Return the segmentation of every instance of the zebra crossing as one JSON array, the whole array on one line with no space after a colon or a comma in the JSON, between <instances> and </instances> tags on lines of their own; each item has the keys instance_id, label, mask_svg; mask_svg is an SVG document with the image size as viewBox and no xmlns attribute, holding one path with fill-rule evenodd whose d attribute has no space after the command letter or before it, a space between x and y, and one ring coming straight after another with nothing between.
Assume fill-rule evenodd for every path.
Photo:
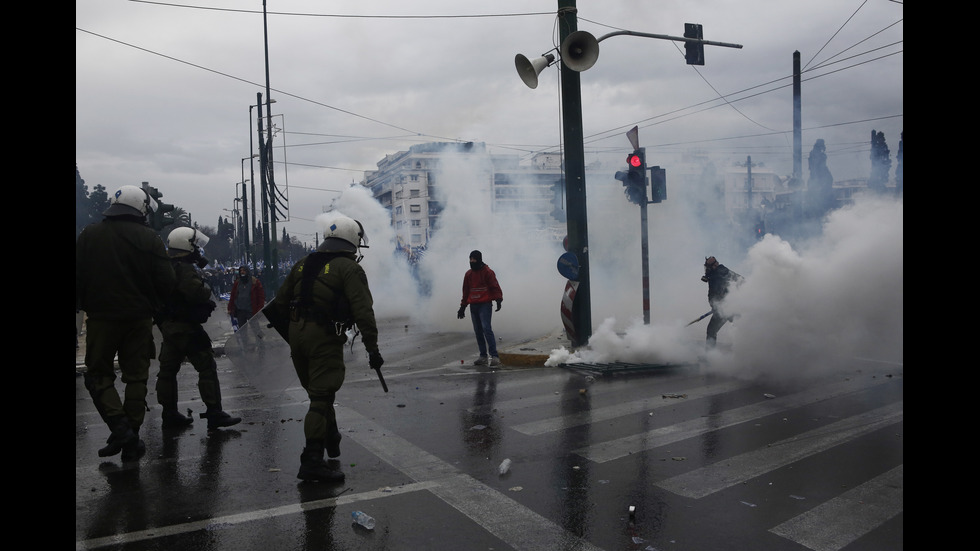
<instances>
[{"instance_id":1,"label":"zebra crossing","mask_svg":"<svg viewBox=\"0 0 980 551\"><path fill-rule=\"evenodd\" d=\"M674 550L855 551L902 548L904 466L901 440L904 420L903 377L868 366L807 381L742 379L694 366L594 377L569 368L476 368L458 358L472 352L471 343L445 335L428 336L421 346L404 327L390 343L386 375L392 392L382 393L360 354L350 361L348 378L335 406L343 435L348 488L314 490L314 500L297 495L293 474L307 399L298 386L257 393L242 368L226 357L220 361L228 406L255 423L225 441L191 431L167 441L151 418L145 438L155 448L139 466L108 467L91 458L106 436L88 400L80 399L76 434L87 443L76 467L76 549L92 549L124 543L191 542L202 533L233 533L214 550L229 549L244 538L263 537L289 549L289 532L317 531L307 519L339 512L329 529L338 549L450 549L453 541L477 537L485 549ZM118 533L96 528L118 510L103 479L135 474L142 489L127 497L138 515L143 491L181 502L183 495L169 484L175 474L194 481L210 465L221 465L222 476L199 490L216 504L194 519L185 512L156 511L151 519L118 520L128 531ZM373 512L391 541L374 546L341 520L354 506ZM182 370L183 383L190 389L196 381L194 370ZM506 477L496 471L503 458L513 460ZM445 516L431 520L420 512L432 506ZM427 547L430 533L444 536L441 546ZM180 444L179 455L160 446ZM197 400L188 393L188 408Z\"/></svg>"},{"instance_id":2,"label":"zebra crossing","mask_svg":"<svg viewBox=\"0 0 980 551\"><path fill-rule=\"evenodd\" d=\"M626 386L635 388L648 387L654 392L635 391L624 400L622 385L617 385L606 395L601 383L580 390L592 398L589 407L567 407L567 402L576 400L574 393L552 391L556 376L542 371L543 384L530 375L513 382L502 376L495 389L494 411L506 412L507 429L528 437L543 437L581 428L616 424L616 420L658 415L660 410L677 409L679 402L707 401L737 392L758 397L749 403L707 413L695 408L695 416L604 440L600 431L593 430L590 444L572 449L573 454L594 464L614 467L648 453L669 449L672 445L712 438L721 431L755 426L781 419L821 415L820 424L714 461L691 462L691 469L652 481L654 487L685 500L701 501L766 477L782 469L799 468L803 461L814 460L879 431L894 431L895 439L900 438L903 420L902 377L867 374L835 378L776 395L761 391L760 383L713 377L689 376L658 378L638 377ZM900 452L897 465L882 464L881 471L855 487L840 488L836 495L820 503L810 498L803 513L767 526L767 532L810 550L839 551L903 513L903 468ZM471 405L470 413L488 409L488 404ZM848 465L833 465L830 469L847 469ZM753 503L742 501L742 506L755 507ZM541 390L516 392L515 388ZM801 501L809 498L790 496Z\"/></svg>"}]
</instances>

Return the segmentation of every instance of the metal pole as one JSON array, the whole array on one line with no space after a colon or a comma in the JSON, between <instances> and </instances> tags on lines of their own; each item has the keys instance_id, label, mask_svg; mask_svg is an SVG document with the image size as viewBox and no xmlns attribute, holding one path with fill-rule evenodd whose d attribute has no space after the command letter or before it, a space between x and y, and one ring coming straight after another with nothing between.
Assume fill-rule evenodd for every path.
<instances>
[{"instance_id":1,"label":"metal pole","mask_svg":"<svg viewBox=\"0 0 980 551\"><path fill-rule=\"evenodd\" d=\"M795 51L793 55L793 174L795 182L798 186L802 181L802 147L801 124L801 96L800 51Z\"/></svg>"},{"instance_id":2,"label":"metal pole","mask_svg":"<svg viewBox=\"0 0 980 551\"><path fill-rule=\"evenodd\" d=\"M267 152L263 132L263 125L261 93L257 93L258 121L258 135L260 155L260 170L262 213L263 253L263 260L266 271L271 263L270 249L269 244L269 229L268 224L269 216L267 166L269 162L267 158Z\"/></svg>"},{"instance_id":3,"label":"metal pole","mask_svg":"<svg viewBox=\"0 0 980 551\"><path fill-rule=\"evenodd\" d=\"M267 15L266 10L266 0L263 0L263 20L265 51L265 64L267 111L267 134L266 146L268 149L267 154L268 185L266 189L269 196L268 200L270 211L271 227L270 231L271 235L270 244L271 250L270 260L264 273L267 292L271 297L277 292L279 285L278 251L276 229L276 200L272 144L273 138L271 107L268 45Z\"/></svg>"},{"instance_id":4,"label":"metal pole","mask_svg":"<svg viewBox=\"0 0 980 551\"><path fill-rule=\"evenodd\" d=\"M242 215L242 236L244 247L244 261L247 266L250 262L251 252L250 229L249 226L248 207L247 190L246 183L250 181L244 178L244 161L252 159L250 158L243 158L241 163L242 179L241 183Z\"/></svg>"},{"instance_id":5,"label":"metal pole","mask_svg":"<svg viewBox=\"0 0 980 551\"><path fill-rule=\"evenodd\" d=\"M752 167L751 156L747 156L747 179L746 183L747 193L747 204L748 212L750 213L754 210L752 202Z\"/></svg>"},{"instance_id":6,"label":"metal pole","mask_svg":"<svg viewBox=\"0 0 980 551\"><path fill-rule=\"evenodd\" d=\"M240 198L236 196L233 202L232 216L234 228L233 233L233 248L240 263L242 256L242 243L241 220L239 212L239 206Z\"/></svg>"},{"instance_id":7,"label":"metal pole","mask_svg":"<svg viewBox=\"0 0 980 551\"><path fill-rule=\"evenodd\" d=\"M563 60L560 69L564 147L565 153L567 226L569 250L576 255L579 265L579 282L572 308L572 324L575 332L573 346L586 346L592 335L587 207L580 74L566 66ZM576 0L558 0L560 42L564 42L568 35L577 31Z\"/></svg>"},{"instance_id":8,"label":"metal pole","mask_svg":"<svg viewBox=\"0 0 980 551\"><path fill-rule=\"evenodd\" d=\"M256 105L250 105L249 110L249 127L250 149L251 192L252 212L252 223L256 223L258 219L256 215L255 183L254 168L254 160L255 156L252 138L252 109ZM256 269L254 255L253 255L250 267L251 272L254 273ZM259 93L259 98L262 96Z\"/></svg>"},{"instance_id":9,"label":"metal pole","mask_svg":"<svg viewBox=\"0 0 980 551\"><path fill-rule=\"evenodd\" d=\"M642 292L643 320L645 325L649 325L650 321L650 299L649 276L648 232L648 214L647 209L648 201L646 189L644 189L643 199L640 205L641 245L641 256L642 268L641 272L642 282Z\"/></svg>"}]
</instances>

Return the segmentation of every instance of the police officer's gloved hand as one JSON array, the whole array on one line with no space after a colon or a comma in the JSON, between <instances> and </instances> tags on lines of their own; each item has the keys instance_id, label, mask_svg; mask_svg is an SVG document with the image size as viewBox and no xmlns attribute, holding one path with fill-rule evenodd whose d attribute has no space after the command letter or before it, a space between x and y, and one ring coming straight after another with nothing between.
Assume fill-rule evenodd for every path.
<instances>
[{"instance_id":1,"label":"police officer's gloved hand","mask_svg":"<svg viewBox=\"0 0 980 551\"><path fill-rule=\"evenodd\" d=\"M385 363L379 351L376 350L369 353L369 364L370 368L377 370Z\"/></svg>"},{"instance_id":2,"label":"police officer's gloved hand","mask_svg":"<svg viewBox=\"0 0 980 551\"><path fill-rule=\"evenodd\" d=\"M502 303L502 299L497 299L496 302L497 304L496 311L500 311Z\"/></svg>"},{"instance_id":3,"label":"police officer's gloved hand","mask_svg":"<svg viewBox=\"0 0 980 551\"><path fill-rule=\"evenodd\" d=\"M458 311L457 314L458 319L464 319L465 315L465 306L461 306Z\"/></svg>"}]
</instances>

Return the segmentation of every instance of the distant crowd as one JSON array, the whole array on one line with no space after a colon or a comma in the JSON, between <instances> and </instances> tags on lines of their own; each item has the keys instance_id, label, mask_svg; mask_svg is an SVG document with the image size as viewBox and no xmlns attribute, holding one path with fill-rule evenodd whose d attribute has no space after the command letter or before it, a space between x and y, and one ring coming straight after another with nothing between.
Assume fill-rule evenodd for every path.
<instances>
[{"instance_id":1,"label":"distant crowd","mask_svg":"<svg viewBox=\"0 0 980 551\"><path fill-rule=\"evenodd\" d=\"M219 298L227 300L235 281L238 276L239 266L212 266L208 265L203 271L204 278L213 291L215 295ZM252 272L252 276L265 282L264 272L261 267L256 267ZM289 274L289 267L285 267L280 270L279 279L281 281ZM277 289L266 289L270 299L275 295Z\"/></svg>"}]
</instances>

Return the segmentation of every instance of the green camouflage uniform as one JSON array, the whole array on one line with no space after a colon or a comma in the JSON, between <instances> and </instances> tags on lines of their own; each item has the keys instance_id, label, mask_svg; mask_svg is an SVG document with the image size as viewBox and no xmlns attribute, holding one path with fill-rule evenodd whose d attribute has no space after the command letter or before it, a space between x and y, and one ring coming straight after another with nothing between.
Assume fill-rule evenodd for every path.
<instances>
[{"instance_id":1,"label":"green camouflage uniform","mask_svg":"<svg viewBox=\"0 0 980 551\"><path fill-rule=\"evenodd\" d=\"M101 417L112 429L118 420L126 418L133 431L138 431L144 420L150 361L155 355L152 331L153 316L163 305L166 298L176 283L176 276L159 235L136 217L114 216L84 228L76 242L76 309L84 310L87 315L85 384ZM124 400L115 388L114 358L117 354L122 381L125 385Z\"/></svg>"},{"instance_id":2,"label":"green camouflage uniform","mask_svg":"<svg viewBox=\"0 0 980 551\"><path fill-rule=\"evenodd\" d=\"M202 400L211 411L221 411L221 397L215 359L210 338L202 325L210 315L215 306L210 288L203 280L193 258L189 256L172 259L177 277L177 284L163 312L158 318L158 324L163 337L160 353L160 369L156 385L157 400L164 410L176 411L178 394L176 378L185 356L199 374L198 387Z\"/></svg>"},{"instance_id":3,"label":"green camouflage uniform","mask_svg":"<svg viewBox=\"0 0 980 551\"><path fill-rule=\"evenodd\" d=\"M326 441L328 451L339 442L340 437L333 405L336 393L341 387L345 379L344 346L347 340L346 331L355 322L368 353L378 353L378 331L373 308L373 300L364 269L356 262L352 253L316 252L309 255L294 266L269 307L289 317L288 338L293 364L301 384L308 394L311 403L304 421L304 431L307 441ZM312 304L304 303L302 290L304 270L310 268L317 270L312 286ZM340 453L336 450L330 457Z\"/></svg>"}]
</instances>

